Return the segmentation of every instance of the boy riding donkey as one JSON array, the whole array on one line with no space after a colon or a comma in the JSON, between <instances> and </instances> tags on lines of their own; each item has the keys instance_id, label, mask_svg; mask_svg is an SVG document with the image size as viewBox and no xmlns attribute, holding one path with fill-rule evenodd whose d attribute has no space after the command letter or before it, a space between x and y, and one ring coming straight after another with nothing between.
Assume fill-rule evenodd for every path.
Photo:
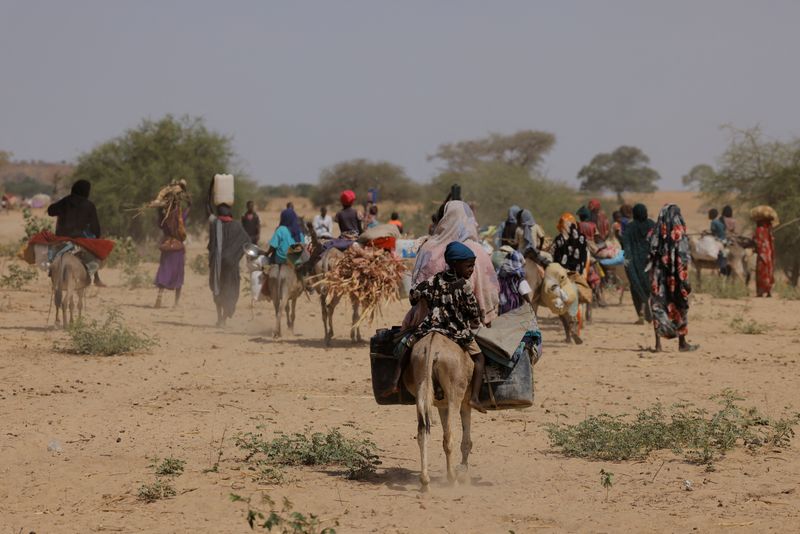
<instances>
[{"instance_id":1,"label":"boy riding donkey","mask_svg":"<svg viewBox=\"0 0 800 534\"><path fill-rule=\"evenodd\" d=\"M405 335L395 349L400 354L393 378L393 385L380 395L385 397L399 392L399 383L403 372L408 363L413 345L431 332L441 333L455 342L470 355L475 364L472 379L470 405L482 413L487 413L478 398L483 379L484 365L484 357L474 337L472 330L480 326L483 318L482 312L469 280L475 269L476 257L472 250L461 242L454 241L447 245L444 256L448 268L436 274L429 280L421 282L411 291L410 298L412 306L423 302L427 307L427 315L415 329Z\"/></svg>"}]
</instances>

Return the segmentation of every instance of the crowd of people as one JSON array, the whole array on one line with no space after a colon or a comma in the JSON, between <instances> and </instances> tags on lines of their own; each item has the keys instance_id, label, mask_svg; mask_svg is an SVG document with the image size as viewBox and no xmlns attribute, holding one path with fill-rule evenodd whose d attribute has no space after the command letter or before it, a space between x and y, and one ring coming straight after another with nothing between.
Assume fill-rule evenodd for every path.
<instances>
[{"instance_id":1,"label":"crowd of people","mask_svg":"<svg viewBox=\"0 0 800 534\"><path fill-rule=\"evenodd\" d=\"M411 308L403 325L414 333L406 338L407 347L428 331L440 331L460 343L481 367L482 360L468 331L479 324L489 326L496 317L525 305L533 306L534 288L528 283L526 269L560 265L588 311L607 273L603 266L621 265L627 277L638 323L652 322L656 337L656 350L661 350L661 338L678 339L682 352L696 349L687 341L691 254L685 221L677 204L663 206L654 222L643 204L623 205L609 218L596 198L571 213L563 213L557 222L557 234L551 243L528 209L511 205L506 219L500 222L493 240L494 253L488 252L471 206L460 200L446 200L433 218L430 234L421 240L412 275ZM251 200L240 220L234 220L230 204L209 205L209 281L220 325L233 316L240 292L239 264L247 244L260 244L262 223ZM159 289L155 307L161 307L164 290L175 290L175 305L179 302L184 281L186 226L190 201L158 210L160 261L154 284ZM341 208L332 217L323 206L307 229L322 251L332 247L345 249L380 223L378 205L367 202L360 212L355 208L356 194L348 189L340 194ZM101 231L96 208L89 198L91 186L85 179L75 182L69 195L48 207L48 214L57 217L56 234L64 237L100 238ZM272 264L296 263L291 251L304 249L307 242L305 224L289 202L280 214L279 224L267 242L266 256ZM750 213L757 226L753 237L757 258L756 286L758 296L770 296L774 280L774 249L773 228L778 216L769 208L761 216ZM738 232L731 205L709 211L710 234L727 244ZM86 257L84 263L99 286L97 258ZM404 226L395 212L386 225L399 235ZM730 273L722 252L718 261L721 274ZM313 254L299 254L306 261L317 259Z\"/></svg>"}]
</instances>

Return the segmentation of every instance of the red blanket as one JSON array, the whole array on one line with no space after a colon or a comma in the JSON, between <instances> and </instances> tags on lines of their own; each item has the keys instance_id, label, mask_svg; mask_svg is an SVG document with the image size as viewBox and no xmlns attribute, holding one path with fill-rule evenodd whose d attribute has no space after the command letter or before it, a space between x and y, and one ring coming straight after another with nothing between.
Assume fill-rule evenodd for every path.
<instances>
[{"instance_id":1,"label":"red blanket","mask_svg":"<svg viewBox=\"0 0 800 534\"><path fill-rule=\"evenodd\" d=\"M72 242L81 247L95 256L101 261L105 260L112 251L115 243L113 241L105 239L83 238L76 238L57 236L49 231L45 230L33 235L28 242L29 246L39 244L48 245L65 242Z\"/></svg>"}]
</instances>

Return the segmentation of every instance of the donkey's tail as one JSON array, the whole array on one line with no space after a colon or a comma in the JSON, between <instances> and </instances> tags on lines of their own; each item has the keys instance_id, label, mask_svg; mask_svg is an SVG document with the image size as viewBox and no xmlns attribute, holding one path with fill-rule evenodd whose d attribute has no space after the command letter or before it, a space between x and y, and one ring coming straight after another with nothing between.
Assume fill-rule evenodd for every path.
<instances>
[{"instance_id":1,"label":"donkey's tail","mask_svg":"<svg viewBox=\"0 0 800 534\"><path fill-rule=\"evenodd\" d=\"M424 356L424 367L422 379L417 392L416 402L418 421L418 431L424 426L426 433L430 434L433 403L433 369L434 357L432 353L432 346L431 339L426 339L423 346Z\"/></svg>"}]
</instances>

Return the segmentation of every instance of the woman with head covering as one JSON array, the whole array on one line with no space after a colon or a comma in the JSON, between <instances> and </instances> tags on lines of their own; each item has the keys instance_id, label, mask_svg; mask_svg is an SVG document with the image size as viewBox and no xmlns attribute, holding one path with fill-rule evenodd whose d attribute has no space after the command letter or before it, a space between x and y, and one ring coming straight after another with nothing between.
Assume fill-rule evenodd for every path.
<instances>
[{"instance_id":1,"label":"woman with head covering","mask_svg":"<svg viewBox=\"0 0 800 534\"><path fill-rule=\"evenodd\" d=\"M684 220L679 207L673 204L667 204L662 209L649 238L649 257L646 269L649 273L650 287L650 307L653 318L656 338L656 351L662 351L661 338L671 339L679 337L679 351L693 351L698 347L687 342L689 297L691 290L688 273L690 261L690 249Z\"/></svg>"},{"instance_id":2,"label":"woman with head covering","mask_svg":"<svg viewBox=\"0 0 800 534\"><path fill-rule=\"evenodd\" d=\"M542 229L536 222L530 211L526 209L519 210L516 235L517 249L525 258L529 258L545 266L547 265L548 260L540 255L539 248L545 237Z\"/></svg>"},{"instance_id":3,"label":"woman with head covering","mask_svg":"<svg viewBox=\"0 0 800 534\"><path fill-rule=\"evenodd\" d=\"M516 234L519 213L522 211L520 207L514 205L509 208L507 219L499 224L495 236L495 248L498 249L505 245L515 248L517 247Z\"/></svg>"},{"instance_id":4,"label":"woman with head covering","mask_svg":"<svg viewBox=\"0 0 800 534\"><path fill-rule=\"evenodd\" d=\"M498 315L499 287L494 267L489 256L481 245L477 230L477 223L469 206L461 201L451 201L446 204L442 217L438 221L431 235L419 248L412 276L412 288L447 268L444 253L448 244L455 241L462 243L472 250L476 257L476 264L470 280L483 314L485 324L489 324ZM403 324L417 324L420 310L413 310Z\"/></svg>"},{"instance_id":5,"label":"woman with head covering","mask_svg":"<svg viewBox=\"0 0 800 534\"><path fill-rule=\"evenodd\" d=\"M586 236L580 232L574 217L571 213L563 213L558 221L557 228L559 232L554 241L553 248L554 254L554 261L558 262L569 271L577 272L581 274L585 273L588 256L588 252Z\"/></svg>"},{"instance_id":6,"label":"woman with head covering","mask_svg":"<svg viewBox=\"0 0 800 534\"><path fill-rule=\"evenodd\" d=\"M292 208L288 208L281 211L279 224L269 242L269 248L267 254L271 261L271 263L282 264L286 263L288 251L289 247L297 243L303 243L304 237L298 217Z\"/></svg>"},{"instance_id":7,"label":"woman with head covering","mask_svg":"<svg viewBox=\"0 0 800 534\"><path fill-rule=\"evenodd\" d=\"M648 240L649 235L655 224L648 216L647 207L640 203L634 206L632 212L633 216L622 236L622 243L624 251L626 272L630 283L630 288L634 306L641 325L652 319L648 303L650 292L650 283L646 270L649 258L650 245Z\"/></svg>"},{"instance_id":8,"label":"woman with head covering","mask_svg":"<svg viewBox=\"0 0 800 534\"><path fill-rule=\"evenodd\" d=\"M754 239L756 246L757 259L756 272L757 297L771 297L771 290L774 284L774 266L775 254L773 230L773 219L769 218L761 218L756 220L757 225L754 235Z\"/></svg>"},{"instance_id":9,"label":"woman with head covering","mask_svg":"<svg viewBox=\"0 0 800 534\"><path fill-rule=\"evenodd\" d=\"M227 318L233 317L240 292L240 275L239 264L244 251L243 247L251 242L249 236L239 221L233 221L231 207L225 204L221 204L216 207L216 215L210 215L209 238L208 248L209 254L209 286L212 291L217 311L217 326L224 326Z\"/></svg>"},{"instance_id":10,"label":"woman with head covering","mask_svg":"<svg viewBox=\"0 0 800 534\"><path fill-rule=\"evenodd\" d=\"M598 233L601 239L604 240L609 236L611 229L609 219L602 209L598 199L591 199L588 204L588 209L591 214L590 220L596 225Z\"/></svg>"},{"instance_id":11,"label":"woman with head covering","mask_svg":"<svg viewBox=\"0 0 800 534\"><path fill-rule=\"evenodd\" d=\"M158 290L155 308L161 308L164 290L175 290L174 307L178 306L184 281L185 257L185 248L184 243L186 236L185 223L189 213L189 206L183 209L179 200L159 210L158 221L163 234L160 246L160 257L158 270L155 279L155 284Z\"/></svg>"},{"instance_id":12,"label":"woman with head covering","mask_svg":"<svg viewBox=\"0 0 800 534\"><path fill-rule=\"evenodd\" d=\"M340 201L343 209L337 213L334 218L340 229L340 237L355 239L360 235L363 230L362 223L358 213L353 206L357 195L351 190L345 190L340 196Z\"/></svg>"}]
</instances>

